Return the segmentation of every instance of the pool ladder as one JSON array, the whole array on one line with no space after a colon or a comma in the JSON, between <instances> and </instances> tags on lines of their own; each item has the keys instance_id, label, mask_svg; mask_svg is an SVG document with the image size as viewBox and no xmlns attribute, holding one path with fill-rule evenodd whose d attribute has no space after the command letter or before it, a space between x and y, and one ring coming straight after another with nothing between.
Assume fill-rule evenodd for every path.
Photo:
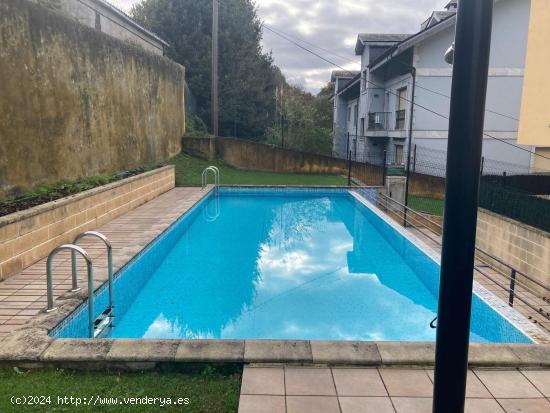
<instances>
[{"instance_id":1,"label":"pool ladder","mask_svg":"<svg viewBox=\"0 0 550 413\"><path fill-rule=\"evenodd\" d=\"M220 172L218 168L214 166L210 166L206 168L205 168L202 173L202 189L205 189L207 185L208 173L208 172L212 172L214 175L215 189L216 193L218 192L218 188L220 184Z\"/></svg>"},{"instance_id":2,"label":"pool ladder","mask_svg":"<svg viewBox=\"0 0 550 413\"><path fill-rule=\"evenodd\" d=\"M88 335L90 338L103 337L108 334L108 331L113 328L114 314L113 277L112 245L106 236L96 231L88 231L78 235L74 240L72 244L65 244L58 247L51 251L47 259L47 308L46 312L54 312L58 308L54 307L53 290L53 275L52 266L54 257L61 251L71 251L72 281L70 292L77 292L81 290L78 284L77 266L76 264L77 254L81 255L84 259L87 265L88 287ZM96 319L94 309L94 281L93 262L90 256L84 249L77 245L79 241L86 237L92 237L100 239L105 245L107 249L108 269L108 283L109 305Z\"/></svg>"}]
</instances>

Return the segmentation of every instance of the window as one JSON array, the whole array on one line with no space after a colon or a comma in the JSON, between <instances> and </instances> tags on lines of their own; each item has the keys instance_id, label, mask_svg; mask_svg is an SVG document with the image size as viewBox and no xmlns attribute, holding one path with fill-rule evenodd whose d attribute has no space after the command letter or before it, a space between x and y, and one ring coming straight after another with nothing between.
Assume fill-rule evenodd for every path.
<instances>
[{"instance_id":1,"label":"window","mask_svg":"<svg viewBox=\"0 0 550 413\"><path fill-rule=\"evenodd\" d=\"M396 120L395 129L400 130L404 129L405 125L406 114L407 102L407 88L406 87L397 90L397 97Z\"/></svg>"},{"instance_id":2,"label":"window","mask_svg":"<svg viewBox=\"0 0 550 413\"><path fill-rule=\"evenodd\" d=\"M354 108L354 125L357 125L358 119L358 105L355 105Z\"/></svg>"},{"instance_id":3,"label":"window","mask_svg":"<svg viewBox=\"0 0 550 413\"><path fill-rule=\"evenodd\" d=\"M363 117L361 118L360 129L360 135L364 136L365 134L365 118Z\"/></svg>"},{"instance_id":4,"label":"window","mask_svg":"<svg viewBox=\"0 0 550 413\"><path fill-rule=\"evenodd\" d=\"M362 73L362 90L366 90L367 88L367 72L365 69Z\"/></svg>"},{"instance_id":5,"label":"window","mask_svg":"<svg viewBox=\"0 0 550 413\"><path fill-rule=\"evenodd\" d=\"M352 121L351 120L351 107L348 107L348 122Z\"/></svg>"}]
</instances>

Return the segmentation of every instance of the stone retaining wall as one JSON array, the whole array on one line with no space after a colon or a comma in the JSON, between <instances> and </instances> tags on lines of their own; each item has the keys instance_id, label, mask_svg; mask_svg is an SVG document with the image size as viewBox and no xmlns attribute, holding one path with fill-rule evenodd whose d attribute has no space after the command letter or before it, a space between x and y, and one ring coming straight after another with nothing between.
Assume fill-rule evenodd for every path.
<instances>
[{"instance_id":1,"label":"stone retaining wall","mask_svg":"<svg viewBox=\"0 0 550 413\"><path fill-rule=\"evenodd\" d=\"M48 255L51 250L61 244L71 242L80 233L97 227L147 202L175 186L175 170L173 166L167 166L155 170L38 206L27 210L0 217L0 280L4 280Z\"/></svg>"},{"instance_id":2,"label":"stone retaining wall","mask_svg":"<svg viewBox=\"0 0 550 413\"><path fill-rule=\"evenodd\" d=\"M479 209L478 214L477 237L477 246L492 254L521 271L545 284L550 286L550 234L546 232L503 216L484 209ZM539 286L531 285L538 290Z\"/></svg>"}]
</instances>

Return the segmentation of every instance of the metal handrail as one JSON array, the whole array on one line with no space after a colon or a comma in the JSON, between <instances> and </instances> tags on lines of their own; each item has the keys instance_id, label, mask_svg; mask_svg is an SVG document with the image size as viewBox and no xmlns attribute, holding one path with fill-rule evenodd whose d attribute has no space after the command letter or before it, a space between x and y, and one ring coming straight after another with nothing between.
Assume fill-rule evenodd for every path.
<instances>
[{"instance_id":1,"label":"metal handrail","mask_svg":"<svg viewBox=\"0 0 550 413\"><path fill-rule=\"evenodd\" d=\"M216 190L217 189L220 183L220 172L218 168L214 166L210 166L206 168L205 168L202 173L202 188L204 189L207 185L207 179L208 171L210 171L214 173L215 183Z\"/></svg>"},{"instance_id":2,"label":"metal handrail","mask_svg":"<svg viewBox=\"0 0 550 413\"><path fill-rule=\"evenodd\" d=\"M88 302L89 322L88 326L90 337L94 337L94 305L93 294L94 290L93 263L91 258L87 252L80 247L70 244L64 244L51 251L47 259L47 308L46 312L52 312L57 310L57 307L54 307L53 296L53 281L52 266L53 258L60 252L66 250L74 251L78 253L86 260L88 276L88 293L89 297Z\"/></svg>"},{"instance_id":3,"label":"metal handrail","mask_svg":"<svg viewBox=\"0 0 550 413\"><path fill-rule=\"evenodd\" d=\"M548 291L550 290L550 287L543 284L514 268L497 257L493 256L480 248L475 249L491 258L512 270L510 276L491 266L491 268L510 280L510 286L506 287L485 272L477 265L474 266L477 272L478 272L501 288L509 292L509 298L508 303L512 308L514 303L514 297L545 318L550 320L550 314L546 312L541 308L533 305L525 299L517 294L515 287L516 283L520 284L524 289L528 290L536 297L546 302L550 302L547 297L538 297L538 293L535 292L521 281L516 278L516 274L520 274L528 280L533 282ZM383 194L378 194L377 202L382 202L378 199L382 198L386 203L385 208L388 208L387 202L388 200L411 212L415 215L421 217L426 222L430 223L438 228L442 228L440 225L422 215L399 202ZM426 234L413 224L423 235L424 235L441 246L440 240L436 240ZM390 209L391 212L404 214L400 207L399 209ZM437 233L424 224L425 228L431 231L435 234L439 236ZM415 221L419 221L418 219L408 216Z\"/></svg>"},{"instance_id":4,"label":"metal handrail","mask_svg":"<svg viewBox=\"0 0 550 413\"><path fill-rule=\"evenodd\" d=\"M501 259L476 246L475 249L479 252L509 269L513 274L519 274L528 280L550 292L550 286L544 284L521 271L509 264L505 262ZM407 211L412 213L421 218L425 221L442 231L442 226L426 217L422 214L399 202L391 198L384 194L378 194L378 195L398 205ZM431 231L438 235L435 231Z\"/></svg>"},{"instance_id":5,"label":"metal handrail","mask_svg":"<svg viewBox=\"0 0 550 413\"><path fill-rule=\"evenodd\" d=\"M114 309L113 277L113 268L112 245L106 236L98 232L94 231L86 231L76 236L72 244L77 246L79 241L86 237L94 237L100 239L105 245L107 249L108 269L108 282L109 304L109 308ZM72 263L72 270L73 290L70 291L79 291L80 289L78 286L77 276L76 253L73 249L71 253Z\"/></svg>"}]
</instances>

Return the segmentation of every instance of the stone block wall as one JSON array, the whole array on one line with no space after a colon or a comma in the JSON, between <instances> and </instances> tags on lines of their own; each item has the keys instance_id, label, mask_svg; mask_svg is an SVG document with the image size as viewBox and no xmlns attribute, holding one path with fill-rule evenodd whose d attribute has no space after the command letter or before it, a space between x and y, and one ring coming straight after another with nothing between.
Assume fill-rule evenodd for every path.
<instances>
[{"instance_id":1,"label":"stone block wall","mask_svg":"<svg viewBox=\"0 0 550 413\"><path fill-rule=\"evenodd\" d=\"M174 188L175 184L175 169L172 165L158 169L51 202L23 211L0 217L0 280L4 280L45 257L56 247L62 244L72 242L75 236L85 231L94 229Z\"/></svg>"}]
</instances>

